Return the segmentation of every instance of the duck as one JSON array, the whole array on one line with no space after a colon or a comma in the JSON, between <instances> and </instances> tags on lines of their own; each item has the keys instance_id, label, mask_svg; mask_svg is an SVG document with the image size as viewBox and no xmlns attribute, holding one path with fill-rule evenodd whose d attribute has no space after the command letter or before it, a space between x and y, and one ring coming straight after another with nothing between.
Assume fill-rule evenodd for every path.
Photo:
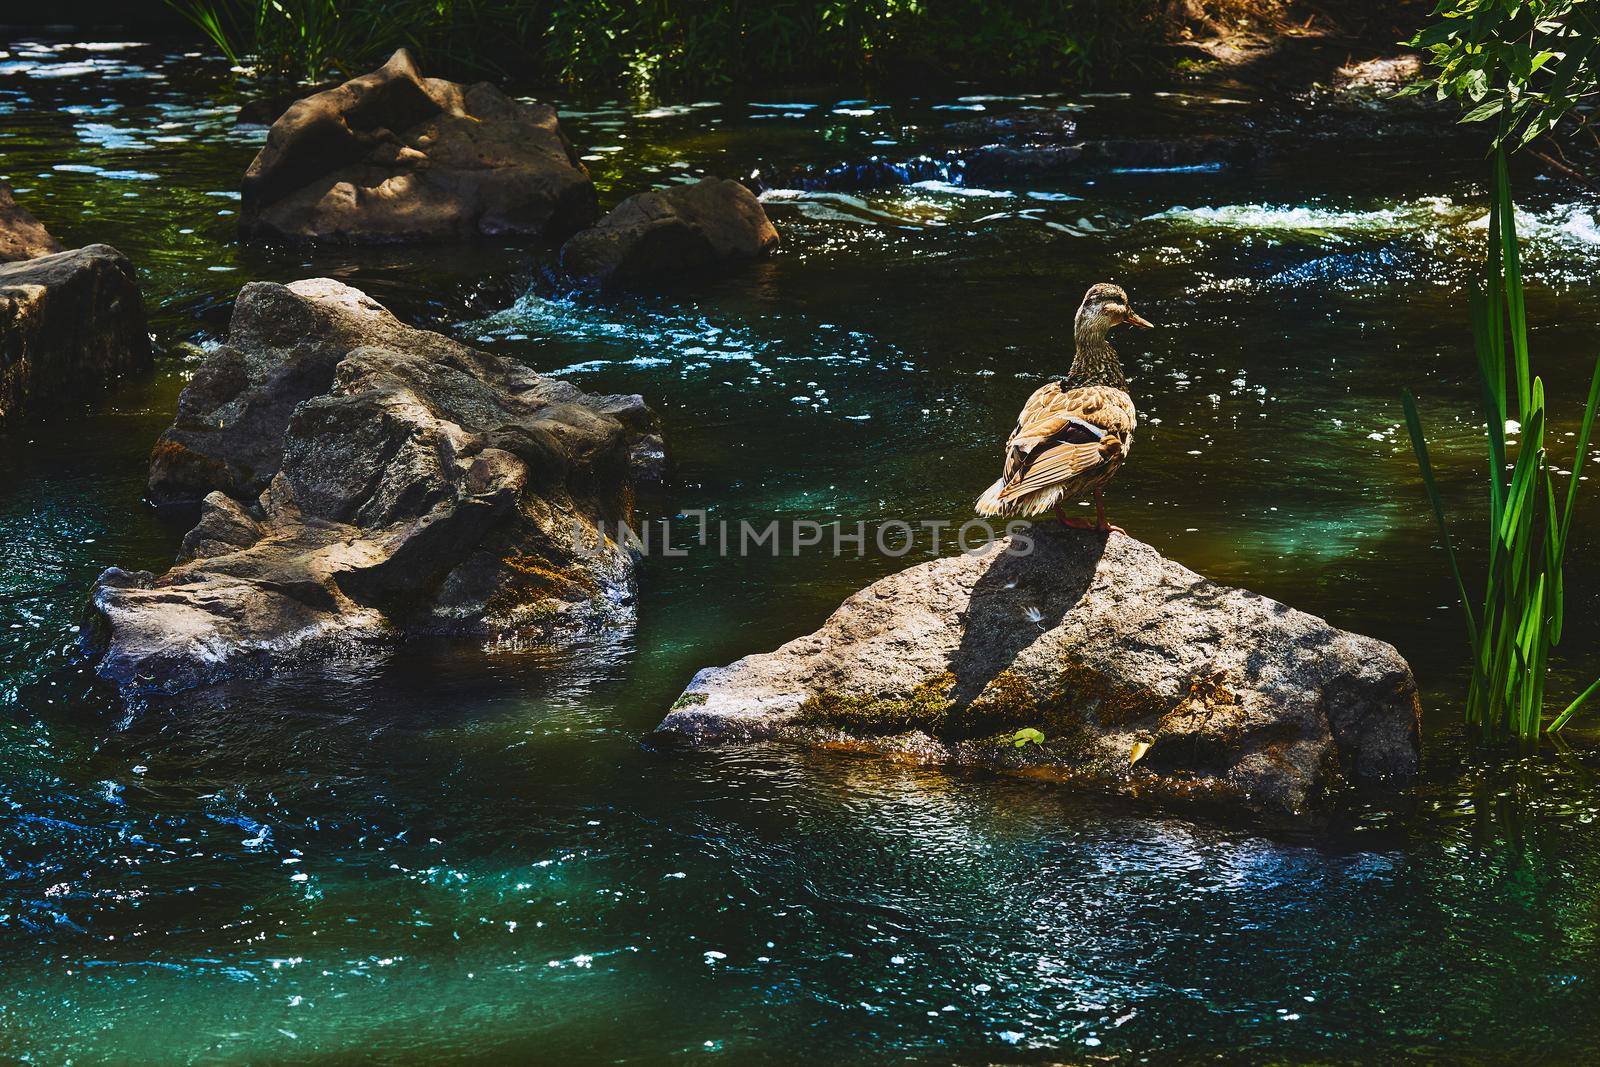
<instances>
[{"instance_id":1,"label":"duck","mask_svg":"<svg viewBox=\"0 0 1600 1067\"><path fill-rule=\"evenodd\" d=\"M1107 338L1113 328L1126 325L1149 329L1155 325L1132 310L1127 293L1118 285L1102 282L1089 287L1074 318L1075 355L1066 377L1040 386L1026 401L1005 446L1002 475L979 497L974 509L983 516L1036 517L1052 511L1066 527L1124 533L1107 520L1102 491L1128 458L1138 415L1117 354ZM1093 494L1097 519L1065 516L1062 505Z\"/></svg>"}]
</instances>

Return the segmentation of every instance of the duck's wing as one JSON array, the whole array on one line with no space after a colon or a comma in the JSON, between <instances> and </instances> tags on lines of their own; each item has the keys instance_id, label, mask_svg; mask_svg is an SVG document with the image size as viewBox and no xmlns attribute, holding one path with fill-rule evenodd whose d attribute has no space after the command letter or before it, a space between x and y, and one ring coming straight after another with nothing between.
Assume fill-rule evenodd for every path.
<instances>
[{"instance_id":1,"label":"duck's wing","mask_svg":"<svg viewBox=\"0 0 1600 1067\"><path fill-rule=\"evenodd\" d=\"M1001 500L1020 496L1067 480L1120 455L1137 418L1130 398L1123 391L1099 385L1064 391L1056 382L1037 389L1025 406L1008 443Z\"/></svg>"},{"instance_id":2,"label":"duck's wing","mask_svg":"<svg viewBox=\"0 0 1600 1067\"><path fill-rule=\"evenodd\" d=\"M1006 455L1003 478L1007 483L1014 477L1027 456L1044 438L1039 431L1049 431L1064 403L1065 393L1059 382L1049 382L1037 389L1026 402L1006 443Z\"/></svg>"}]
</instances>

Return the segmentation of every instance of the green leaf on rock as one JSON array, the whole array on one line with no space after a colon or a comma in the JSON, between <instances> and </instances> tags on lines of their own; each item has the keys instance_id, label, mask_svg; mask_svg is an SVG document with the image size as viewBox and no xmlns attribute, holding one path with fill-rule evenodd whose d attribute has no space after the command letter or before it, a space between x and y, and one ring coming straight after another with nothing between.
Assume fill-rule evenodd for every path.
<instances>
[{"instance_id":1,"label":"green leaf on rock","mask_svg":"<svg viewBox=\"0 0 1600 1067\"><path fill-rule=\"evenodd\" d=\"M1021 748L1029 744L1043 745L1046 736L1039 730L1034 728L1024 728L1019 730L1012 736L1011 741L1014 747Z\"/></svg>"}]
</instances>

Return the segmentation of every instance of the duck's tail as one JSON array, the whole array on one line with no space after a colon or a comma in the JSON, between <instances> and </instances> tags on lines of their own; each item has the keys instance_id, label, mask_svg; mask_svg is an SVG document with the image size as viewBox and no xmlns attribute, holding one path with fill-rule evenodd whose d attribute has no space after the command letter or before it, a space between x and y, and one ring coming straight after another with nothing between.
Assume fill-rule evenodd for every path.
<instances>
[{"instance_id":1,"label":"duck's tail","mask_svg":"<svg viewBox=\"0 0 1600 1067\"><path fill-rule=\"evenodd\" d=\"M980 497L974 505L977 514L985 516L1000 516L1009 513L1012 509L1013 501L1002 501L1001 495L1006 485L1006 480L1002 477L994 482Z\"/></svg>"},{"instance_id":2,"label":"duck's tail","mask_svg":"<svg viewBox=\"0 0 1600 1067\"><path fill-rule=\"evenodd\" d=\"M983 516L1016 517L1030 518L1044 514L1057 506L1065 498L1067 486L1059 483L1003 499L1001 494L1007 485L1003 477L994 483L980 496L974 506L976 513Z\"/></svg>"}]
</instances>

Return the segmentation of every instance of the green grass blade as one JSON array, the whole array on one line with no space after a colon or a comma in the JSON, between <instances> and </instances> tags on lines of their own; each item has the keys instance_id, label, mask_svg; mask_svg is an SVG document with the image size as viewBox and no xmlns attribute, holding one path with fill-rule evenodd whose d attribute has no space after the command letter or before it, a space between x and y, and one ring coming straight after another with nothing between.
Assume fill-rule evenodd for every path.
<instances>
[{"instance_id":1,"label":"green grass blade","mask_svg":"<svg viewBox=\"0 0 1600 1067\"><path fill-rule=\"evenodd\" d=\"M1502 725L1503 713L1511 683L1514 666L1513 629L1508 610L1507 617L1501 621L1499 637L1490 660L1494 671L1489 675L1488 692L1489 704L1483 716L1483 730L1486 737L1491 737Z\"/></svg>"},{"instance_id":2,"label":"green grass blade","mask_svg":"<svg viewBox=\"0 0 1600 1067\"><path fill-rule=\"evenodd\" d=\"M1544 480L1546 488L1546 573L1550 581L1550 594L1548 611L1549 641L1553 646L1560 643L1564 622L1564 587L1561 556L1563 548L1553 480L1547 476Z\"/></svg>"},{"instance_id":3,"label":"green grass blade","mask_svg":"<svg viewBox=\"0 0 1600 1067\"><path fill-rule=\"evenodd\" d=\"M1501 235L1502 217L1501 203L1497 197L1491 197L1489 216L1487 250L1483 280L1483 305L1485 320L1487 346L1483 353L1494 369L1499 392L1505 398L1506 359L1504 318L1505 312L1504 278Z\"/></svg>"},{"instance_id":4,"label":"green grass blade","mask_svg":"<svg viewBox=\"0 0 1600 1067\"><path fill-rule=\"evenodd\" d=\"M1565 506L1559 529L1561 552L1563 558L1573 517L1580 476L1587 453L1591 434L1597 410L1600 406L1600 360L1597 360L1579 431Z\"/></svg>"},{"instance_id":5,"label":"green grass blade","mask_svg":"<svg viewBox=\"0 0 1600 1067\"><path fill-rule=\"evenodd\" d=\"M206 36L232 65L239 66L239 53L216 5L199 0L164 0L165 5L178 13Z\"/></svg>"},{"instance_id":6,"label":"green grass blade","mask_svg":"<svg viewBox=\"0 0 1600 1067\"><path fill-rule=\"evenodd\" d=\"M1515 208L1510 192L1507 161L1503 150L1496 153L1496 209L1500 217L1501 254L1504 279L1503 292L1506 310L1506 329L1510 336L1518 393L1519 409L1525 424L1533 408L1527 337L1526 313L1515 218Z\"/></svg>"},{"instance_id":7,"label":"green grass blade","mask_svg":"<svg viewBox=\"0 0 1600 1067\"><path fill-rule=\"evenodd\" d=\"M1576 712L1600 691L1600 678L1598 678L1565 708L1549 726L1547 732L1555 733L1563 729Z\"/></svg>"},{"instance_id":8,"label":"green grass blade","mask_svg":"<svg viewBox=\"0 0 1600 1067\"><path fill-rule=\"evenodd\" d=\"M1450 537L1441 497L1438 490L1414 396L1410 390L1404 390L1402 400L1408 430L1424 484L1439 530L1439 534L1466 618L1469 638L1476 659L1479 648L1477 623Z\"/></svg>"},{"instance_id":9,"label":"green grass blade","mask_svg":"<svg viewBox=\"0 0 1600 1067\"><path fill-rule=\"evenodd\" d=\"M1489 447L1489 467L1491 552L1493 552L1493 534L1503 518L1506 457L1505 425L1506 421L1505 364L1495 351L1487 297L1483 286L1475 282L1470 297L1470 305L1475 351L1481 380L1486 435Z\"/></svg>"},{"instance_id":10,"label":"green grass blade","mask_svg":"<svg viewBox=\"0 0 1600 1067\"><path fill-rule=\"evenodd\" d=\"M1522 527L1537 488L1536 476L1542 453L1534 443L1542 438L1543 412L1535 409L1528 425L1524 426L1524 442L1519 454L1507 495L1506 509L1498 535L1507 548L1515 548L1517 531Z\"/></svg>"},{"instance_id":11,"label":"green grass blade","mask_svg":"<svg viewBox=\"0 0 1600 1067\"><path fill-rule=\"evenodd\" d=\"M1524 662L1533 663L1536 643L1543 630L1543 610L1546 580L1544 575L1539 575L1535 582L1533 594L1528 603L1522 617L1517 638L1518 648Z\"/></svg>"}]
</instances>

